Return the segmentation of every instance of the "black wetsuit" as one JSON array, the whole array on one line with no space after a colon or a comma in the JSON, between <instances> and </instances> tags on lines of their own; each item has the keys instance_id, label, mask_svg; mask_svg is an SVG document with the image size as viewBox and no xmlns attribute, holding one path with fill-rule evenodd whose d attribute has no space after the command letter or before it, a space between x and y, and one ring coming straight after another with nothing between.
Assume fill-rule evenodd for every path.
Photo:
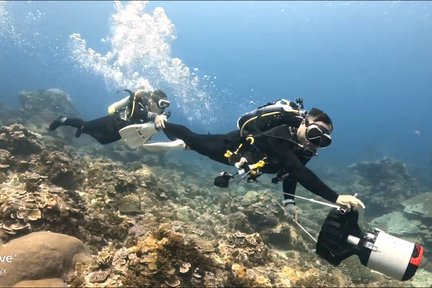
<instances>
[{"instance_id":1,"label":"black wetsuit","mask_svg":"<svg viewBox=\"0 0 432 288\"><path fill-rule=\"evenodd\" d=\"M104 145L107 144L112 143L121 139L121 137L118 131L128 125L145 123L155 118L157 114L149 111L147 106L144 101L140 102L137 101L133 114L126 120L121 119L119 114L108 115L103 117L88 121L85 121L79 118L68 117L62 122L60 117L51 123L49 130L54 130L61 126L71 126L77 128L76 136L79 137L82 133L87 134L96 139L99 143ZM130 112L132 109L132 100L128 105Z\"/></svg>"},{"instance_id":2,"label":"black wetsuit","mask_svg":"<svg viewBox=\"0 0 432 288\"><path fill-rule=\"evenodd\" d=\"M117 115L108 115L103 117L88 121L85 121L79 118L75 118L69 117L63 122L61 126L70 126L74 127L78 129L75 135L78 137L83 133L91 136L96 139L99 143L104 145L107 144L112 143L121 139L121 137L118 131L131 123L127 121L123 120Z\"/></svg>"},{"instance_id":3,"label":"black wetsuit","mask_svg":"<svg viewBox=\"0 0 432 288\"><path fill-rule=\"evenodd\" d=\"M299 146L286 139L293 139L288 125L282 125L271 129L262 133L254 133L254 145L257 150L267 157L267 162L262 171L265 173L275 173L286 174L283 178L283 191L287 193L294 194L298 182L309 191L335 204L338 194L330 188L322 181L309 169L305 165L309 159L304 154L303 150L297 148ZM223 154L228 150L235 151L239 146L241 139L239 129L226 134L217 134L213 135L201 134L197 134L184 126L166 122L164 132L171 138L178 138L183 140L190 149L221 163L230 165L229 161ZM284 195L286 199L292 199L292 196Z\"/></svg>"}]
</instances>

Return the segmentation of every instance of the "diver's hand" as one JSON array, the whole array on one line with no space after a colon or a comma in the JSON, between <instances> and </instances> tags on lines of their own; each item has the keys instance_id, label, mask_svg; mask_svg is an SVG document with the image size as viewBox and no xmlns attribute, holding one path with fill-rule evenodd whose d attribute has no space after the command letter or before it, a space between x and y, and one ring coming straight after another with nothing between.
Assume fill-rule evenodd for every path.
<instances>
[{"instance_id":1,"label":"diver's hand","mask_svg":"<svg viewBox=\"0 0 432 288\"><path fill-rule=\"evenodd\" d=\"M361 206L364 210L365 206L364 203L362 201L355 197L351 195L339 195L336 201L336 204L343 206L349 209L354 208L358 208L356 207Z\"/></svg>"},{"instance_id":2,"label":"diver's hand","mask_svg":"<svg viewBox=\"0 0 432 288\"><path fill-rule=\"evenodd\" d=\"M165 123L167 120L167 116L165 115L157 115L154 120L155 126L157 130L165 128Z\"/></svg>"}]
</instances>

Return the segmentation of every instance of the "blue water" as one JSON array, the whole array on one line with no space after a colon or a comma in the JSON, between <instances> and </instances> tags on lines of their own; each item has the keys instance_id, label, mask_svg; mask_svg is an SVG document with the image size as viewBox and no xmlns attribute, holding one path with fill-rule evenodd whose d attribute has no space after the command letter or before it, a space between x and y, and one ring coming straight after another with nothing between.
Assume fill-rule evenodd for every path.
<instances>
[{"instance_id":1,"label":"blue water","mask_svg":"<svg viewBox=\"0 0 432 288\"><path fill-rule=\"evenodd\" d=\"M293 99L303 96L306 108L317 107L327 111L333 120L335 128L333 145L320 153L321 161L343 165L362 160L374 160L387 155L394 156L406 162L415 169L432 174L432 129L429 115L432 108L432 2L392 2L226 2L222 1L212 2L166 2L154 1L146 5L144 14L151 15L156 7L162 7L166 16L174 26L176 38L167 42L171 58L179 58L190 69L198 68L200 83L197 91L203 91L207 98L198 98L193 95L195 90L184 90L195 110L208 104L210 108L198 114L184 108L185 99L175 94L179 87L173 87L169 81L158 81L159 73L148 72L145 78L168 92L174 103L172 121L183 123L197 131L218 133L232 130L239 115L260 105L281 98ZM60 2L8 2L0 4L7 13L8 19L6 26L3 22L0 37L0 101L15 105L18 91L57 87L67 92L84 118L94 118L104 114L108 105L119 97L115 93L116 89L129 87L113 87L100 75L82 68L71 56L69 35L79 32L89 47L103 55L112 49L109 43L100 41L113 31L113 16L116 12L113 2ZM12 42L10 30L12 26L17 35Z\"/></svg>"}]
</instances>

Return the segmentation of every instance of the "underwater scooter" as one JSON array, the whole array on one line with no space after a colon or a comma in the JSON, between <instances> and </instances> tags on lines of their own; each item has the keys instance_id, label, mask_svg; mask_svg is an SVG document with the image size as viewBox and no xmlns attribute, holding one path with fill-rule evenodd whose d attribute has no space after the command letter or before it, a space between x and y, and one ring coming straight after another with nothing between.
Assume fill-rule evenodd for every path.
<instances>
[{"instance_id":1,"label":"underwater scooter","mask_svg":"<svg viewBox=\"0 0 432 288\"><path fill-rule=\"evenodd\" d=\"M335 204L325 202L288 193L283 193L294 197L334 208L329 213L321 228L318 239L315 239L296 219L292 219L316 244L316 253L331 264L337 266L345 259L355 254L359 257L362 265L400 281L405 281L411 279L415 274L421 262L424 252L424 248L417 243L412 243L402 239L393 236L377 228L366 234L362 232L358 224L358 210L348 210ZM283 209L282 205L278 203L281 208Z\"/></svg>"},{"instance_id":2,"label":"underwater scooter","mask_svg":"<svg viewBox=\"0 0 432 288\"><path fill-rule=\"evenodd\" d=\"M388 234L382 230L376 229L366 234L361 231L358 225L358 213L355 209L345 212L334 208L328 215L321 229L316 245L316 253L333 265L337 266L345 259L355 254L359 257L361 264L373 270L380 272L397 280L404 281L411 279L415 274L421 262L424 251L423 247L417 243L412 243Z\"/></svg>"},{"instance_id":3,"label":"underwater scooter","mask_svg":"<svg viewBox=\"0 0 432 288\"><path fill-rule=\"evenodd\" d=\"M400 281L405 281L411 279L415 274L420 264L423 257L424 249L420 244L409 242L391 235L377 228L368 233L363 233L358 224L358 211L352 209L348 210L338 205L303 197L288 193L283 193L291 196L330 207L332 208L322 226L318 239L315 239L296 219L292 219L308 236L316 242L316 253L334 266L338 266L345 259L355 254L359 257L361 264L371 269L379 272ZM215 180L214 185L221 187L228 187L229 180L235 176L223 171ZM280 207L284 210L284 207L278 203Z\"/></svg>"}]
</instances>

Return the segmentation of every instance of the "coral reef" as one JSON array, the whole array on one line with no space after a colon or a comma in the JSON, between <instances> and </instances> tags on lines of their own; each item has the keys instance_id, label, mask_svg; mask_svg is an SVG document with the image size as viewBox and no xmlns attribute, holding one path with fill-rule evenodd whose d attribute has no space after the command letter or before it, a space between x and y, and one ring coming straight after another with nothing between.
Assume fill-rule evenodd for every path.
<instances>
[{"instance_id":1,"label":"coral reef","mask_svg":"<svg viewBox=\"0 0 432 288\"><path fill-rule=\"evenodd\" d=\"M390 157L386 157L374 162L361 162L350 165L350 169L358 175L350 190L359 194L365 202L369 209L366 212L366 216L377 217L395 210L399 210L403 208L402 203L407 199L415 195L418 191L418 185L415 179L409 173L405 164L398 160Z\"/></svg>"},{"instance_id":2,"label":"coral reef","mask_svg":"<svg viewBox=\"0 0 432 288\"><path fill-rule=\"evenodd\" d=\"M425 192L410 198L403 202L404 209L392 212L373 219L370 224L380 228L392 234L414 242L422 243L426 247L430 247L432 244L432 232L429 227L432 227L432 192ZM425 258L422 266L432 268L432 263L428 260L432 258L432 252L425 248Z\"/></svg>"},{"instance_id":3,"label":"coral reef","mask_svg":"<svg viewBox=\"0 0 432 288\"><path fill-rule=\"evenodd\" d=\"M21 286L36 286L42 284L41 280L44 279L43 285L58 284L66 280L67 276L73 273L77 263L91 263L93 260L85 246L76 238L61 234L46 232L35 232L19 238L12 240L0 248L0 255L10 257L7 261L0 261L0 270L5 271L0 278L0 286L10 286L14 285ZM36 279L39 284L32 282Z\"/></svg>"},{"instance_id":4,"label":"coral reef","mask_svg":"<svg viewBox=\"0 0 432 288\"><path fill-rule=\"evenodd\" d=\"M19 114L17 110L10 107L0 102L0 112L1 110L0 117L0 124L1 126L14 124L15 123L22 123L22 119L20 118L18 114Z\"/></svg>"},{"instance_id":5,"label":"coral reef","mask_svg":"<svg viewBox=\"0 0 432 288\"><path fill-rule=\"evenodd\" d=\"M32 133L24 128L21 124L14 124L14 125L7 127L4 126L0 128L0 147L13 155L25 156L38 153L42 151L41 143L39 139L37 134Z\"/></svg>"},{"instance_id":6,"label":"coral reef","mask_svg":"<svg viewBox=\"0 0 432 288\"><path fill-rule=\"evenodd\" d=\"M214 273L216 268L211 259L200 252L200 251L192 241L187 241L184 237L180 235L161 228L142 240L138 242L136 246L130 247L128 250L127 262L129 266L124 283L123 284L129 286L155 286L159 287L167 286L171 287L182 286L206 286L204 273Z\"/></svg>"},{"instance_id":7,"label":"coral reef","mask_svg":"<svg viewBox=\"0 0 432 288\"><path fill-rule=\"evenodd\" d=\"M69 95L59 89L53 88L53 89L33 91L23 91L19 93L18 97L21 107L19 110L19 114L22 119L22 123L31 130L37 132L42 133L46 132L46 129L51 121L60 116L64 115L73 117L78 115L78 113L72 104Z\"/></svg>"}]
</instances>

